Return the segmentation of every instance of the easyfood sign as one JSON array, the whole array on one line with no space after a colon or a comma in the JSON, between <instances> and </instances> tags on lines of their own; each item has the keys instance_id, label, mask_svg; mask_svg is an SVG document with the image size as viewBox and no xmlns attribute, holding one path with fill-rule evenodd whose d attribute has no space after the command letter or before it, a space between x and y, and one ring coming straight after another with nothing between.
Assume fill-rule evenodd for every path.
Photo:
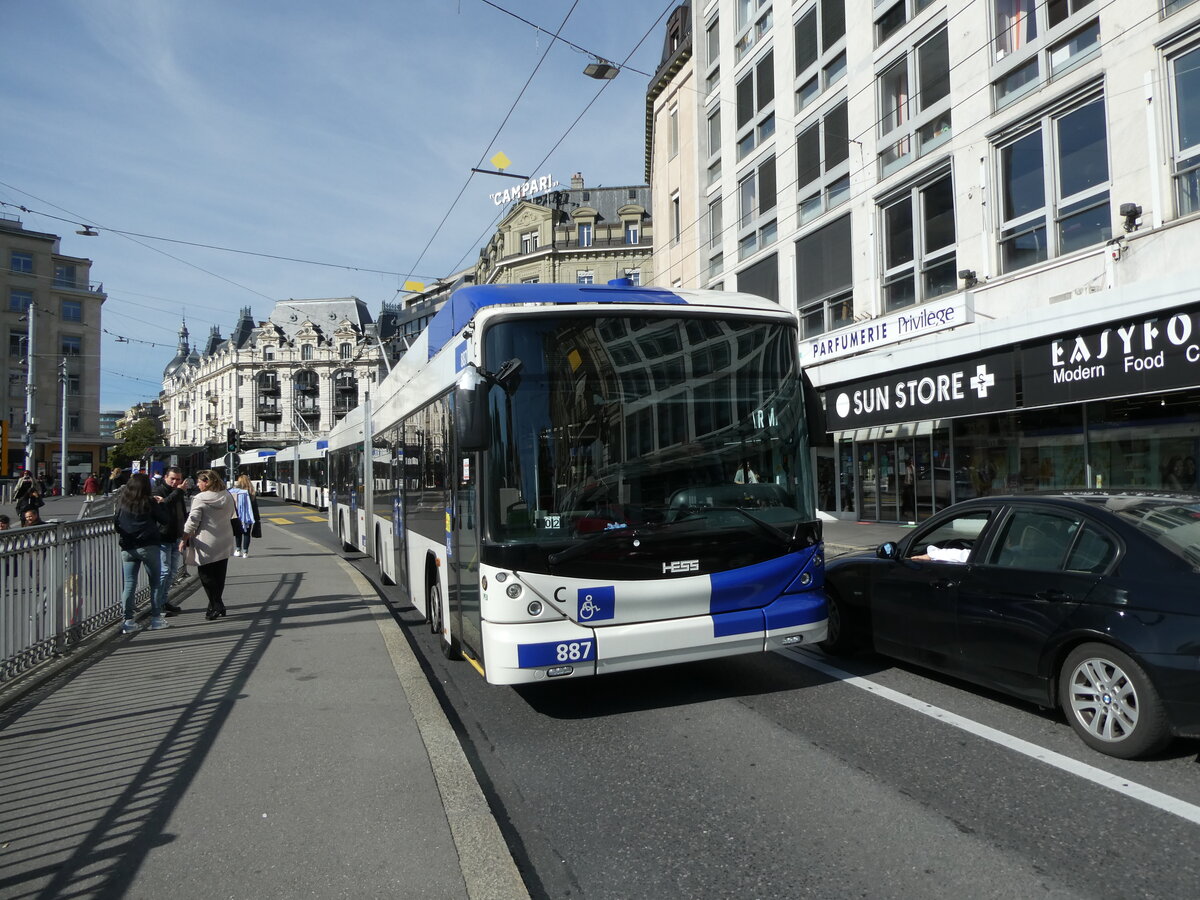
<instances>
[{"instance_id":1,"label":"easyfood sign","mask_svg":"<svg viewBox=\"0 0 1200 900\"><path fill-rule=\"evenodd\" d=\"M1028 407L1156 392L1192 386L1200 383L1200 307L1196 305L1059 336L1047 342L1022 349L1024 407Z\"/></svg>"},{"instance_id":2,"label":"easyfood sign","mask_svg":"<svg viewBox=\"0 0 1200 900\"><path fill-rule=\"evenodd\" d=\"M832 388L826 392L828 406L826 412L828 430L832 432L884 424L966 416L1012 409L1015 405L1016 392L1012 352L1006 352L935 367L910 370L883 378L869 379Z\"/></svg>"},{"instance_id":3,"label":"easyfood sign","mask_svg":"<svg viewBox=\"0 0 1200 900\"><path fill-rule=\"evenodd\" d=\"M808 365L820 363L969 323L974 321L973 297L968 293L961 293L942 300L925 304L920 307L876 318L800 342L802 362Z\"/></svg>"}]
</instances>

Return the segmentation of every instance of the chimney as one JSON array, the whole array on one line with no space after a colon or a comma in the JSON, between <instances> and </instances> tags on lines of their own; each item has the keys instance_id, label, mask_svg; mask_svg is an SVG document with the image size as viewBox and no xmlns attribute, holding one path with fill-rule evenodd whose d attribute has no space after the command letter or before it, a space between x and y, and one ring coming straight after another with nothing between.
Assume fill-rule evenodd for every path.
<instances>
[{"instance_id":1,"label":"chimney","mask_svg":"<svg viewBox=\"0 0 1200 900\"><path fill-rule=\"evenodd\" d=\"M580 190L584 188L584 180L582 174L577 172L571 176L571 190Z\"/></svg>"}]
</instances>

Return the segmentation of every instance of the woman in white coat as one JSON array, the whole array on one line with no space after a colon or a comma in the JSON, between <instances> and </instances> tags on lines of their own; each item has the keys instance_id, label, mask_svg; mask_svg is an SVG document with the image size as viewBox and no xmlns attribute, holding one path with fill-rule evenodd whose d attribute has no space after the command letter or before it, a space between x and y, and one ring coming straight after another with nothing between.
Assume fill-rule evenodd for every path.
<instances>
[{"instance_id":1,"label":"woman in white coat","mask_svg":"<svg viewBox=\"0 0 1200 900\"><path fill-rule=\"evenodd\" d=\"M212 470L202 470L197 474L196 482L200 492L193 498L179 549L184 553L187 564L195 566L209 602L205 618L212 620L226 615L223 596L228 560L233 555L236 544L231 518L236 515L234 502L219 474Z\"/></svg>"}]
</instances>

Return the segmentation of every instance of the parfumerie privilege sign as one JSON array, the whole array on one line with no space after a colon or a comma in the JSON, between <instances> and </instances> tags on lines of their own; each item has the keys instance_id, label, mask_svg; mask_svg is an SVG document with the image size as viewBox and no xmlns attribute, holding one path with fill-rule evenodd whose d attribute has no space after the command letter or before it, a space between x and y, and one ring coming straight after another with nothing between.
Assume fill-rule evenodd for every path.
<instances>
[{"instance_id":1,"label":"parfumerie privilege sign","mask_svg":"<svg viewBox=\"0 0 1200 900\"><path fill-rule=\"evenodd\" d=\"M1045 343L1024 348L1022 354L1023 406L1030 407L1149 393L1200 385L1200 305L1193 305L1060 335Z\"/></svg>"},{"instance_id":2,"label":"parfumerie privilege sign","mask_svg":"<svg viewBox=\"0 0 1200 900\"><path fill-rule=\"evenodd\" d=\"M829 431L1011 410L1016 408L1017 384L1014 362L1020 355L1022 408L1035 408L1082 401L1152 393L1200 385L1200 304L1088 328L985 356L834 386L825 390Z\"/></svg>"},{"instance_id":3,"label":"parfumerie privilege sign","mask_svg":"<svg viewBox=\"0 0 1200 900\"><path fill-rule=\"evenodd\" d=\"M974 308L969 294L960 293L939 301L928 303L916 308L868 320L848 327L801 341L802 363L807 364L820 363L931 333L959 326L974 321Z\"/></svg>"}]
</instances>

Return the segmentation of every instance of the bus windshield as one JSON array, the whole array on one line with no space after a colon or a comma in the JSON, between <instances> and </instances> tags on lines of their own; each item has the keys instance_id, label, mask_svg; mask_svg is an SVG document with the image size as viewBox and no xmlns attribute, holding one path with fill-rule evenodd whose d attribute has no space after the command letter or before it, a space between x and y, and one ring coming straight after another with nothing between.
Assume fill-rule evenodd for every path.
<instances>
[{"instance_id":1,"label":"bus windshield","mask_svg":"<svg viewBox=\"0 0 1200 900\"><path fill-rule=\"evenodd\" d=\"M557 313L546 317L512 317L493 323L484 336L484 367L493 373L512 360L520 360L519 375L491 388L488 402L493 435L481 497L489 543L544 544L561 560L623 536L726 531L778 555L798 525L814 518L795 327L780 321L689 315L640 316Z\"/></svg>"}]
</instances>

